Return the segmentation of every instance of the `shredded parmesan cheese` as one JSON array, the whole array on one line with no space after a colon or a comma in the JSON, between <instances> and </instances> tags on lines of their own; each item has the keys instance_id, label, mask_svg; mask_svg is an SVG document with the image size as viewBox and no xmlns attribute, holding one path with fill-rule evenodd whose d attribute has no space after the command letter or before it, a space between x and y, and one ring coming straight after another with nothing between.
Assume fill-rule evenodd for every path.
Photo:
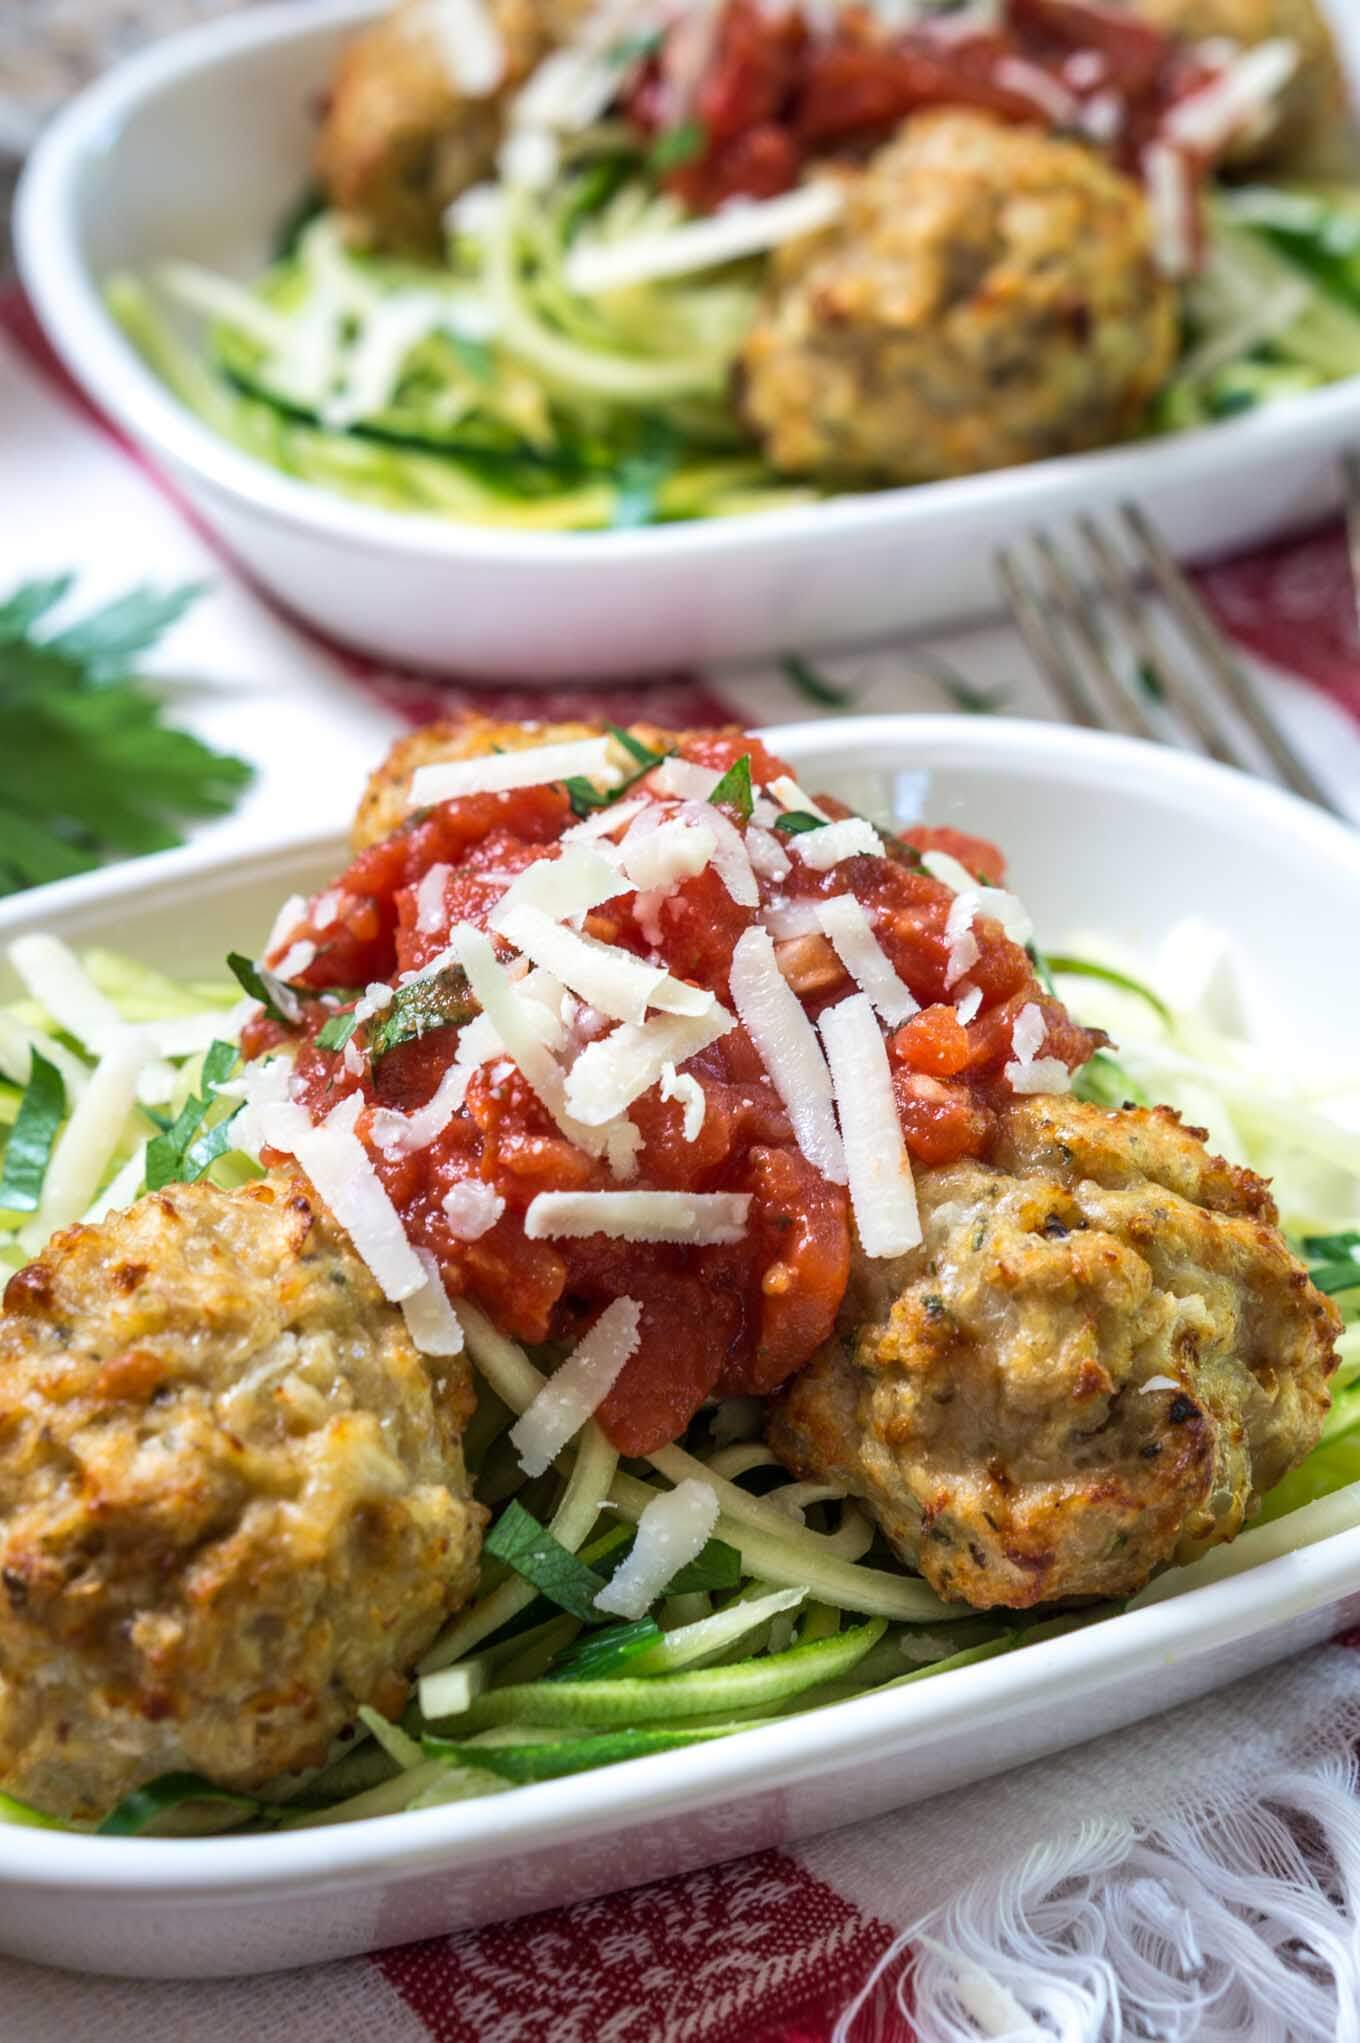
<instances>
[{"instance_id":1,"label":"shredded parmesan cheese","mask_svg":"<svg viewBox=\"0 0 1360 2043\"><path fill-rule=\"evenodd\" d=\"M450 1303L436 1260L428 1250L421 1248L415 1252L427 1279L421 1289L402 1300L401 1311L413 1343L421 1354L439 1357L454 1356L461 1352L464 1344L463 1329Z\"/></svg>"},{"instance_id":2,"label":"shredded parmesan cheese","mask_svg":"<svg viewBox=\"0 0 1360 2043\"><path fill-rule=\"evenodd\" d=\"M461 95L471 99L489 99L503 82L506 65L505 48L494 20L484 0L425 0L424 19L433 37L450 83Z\"/></svg>"},{"instance_id":3,"label":"shredded parmesan cheese","mask_svg":"<svg viewBox=\"0 0 1360 2043\"><path fill-rule=\"evenodd\" d=\"M1164 1375L1156 1375L1146 1380L1139 1388L1139 1394L1145 1395L1163 1391L1179 1391L1182 1387L1176 1380Z\"/></svg>"},{"instance_id":4,"label":"shredded parmesan cheese","mask_svg":"<svg viewBox=\"0 0 1360 2043\"><path fill-rule=\"evenodd\" d=\"M729 1244L743 1239L751 1200L748 1194L641 1191L539 1193L530 1203L525 1216L525 1233L529 1239L582 1238L597 1234L620 1240L700 1246Z\"/></svg>"},{"instance_id":5,"label":"shredded parmesan cheese","mask_svg":"<svg viewBox=\"0 0 1360 2043\"><path fill-rule=\"evenodd\" d=\"M885 1043L868 997L859 993L824 1012L819 1023L831 1072L842 1133L851 1199L860 1240L866 1255L875 1258L901 1256L923 1240L914 1184L895 1100Z\"/></svg>"},{"instance_id":6,"label":"shredded parmesan cheese","mask_svg":"<svg viewBox=\"0 0 1360 2043\"><path fill-rule=\"evenodd\" d=\"M416 929L420 935L438 935L445 929L445 889L452 870L447 863L434 863L422 876L415 891Z\"/></svg>"},{"instance_id":7,"label":"shredded parmesan cheese","mask_svg":"<svg viewBox=\"0 0 1360 2043\"><path fill-rule=\"evenodd\" d=\"M695 1075L688 1073L678 1073L674 1062L668 1062L663 1066L660 1083L660 1096L663 1101L676 1101L682 1105L682 1136L688 1143L695 1141L702 1129L706 1113L706 1094L701 1083Z\"/></svg>"},{"instance_id":8,"label":"shredded parmesan cheese","mask_svg":"<svg viewBox=\"0 0 1360 2043\"><path fill-rule=\"evenodd\" d=\"M355 1129L364 1104L362 1095L356 1092L340 1103L320 1126L296 1130L288 1141L276 1140L275 1123L270 1128L271 1146L289 1148L391 1303L399 1303L413 1296L427 1284L427 1275L405 1233L398 1214Z\"/></svg>"},{"instance_id":9,"label":"shredded parmesan cheese","mask_svg":"<svg viewBox=\"0 0 1360 2043\"><path fill-rule=\"evenodd\" d=\"M417 809L476 794L501 792L532 786L555 783L580 775L605 788L617 786L620 776L611 756L611 740L606 736L454 761L439 762L417 768L412 777L408 808Z\"/></svg>"},{"instance_id":10,"label":"shredded parmesan cheese","mask_svg":"<svg viewBox=\"0 0 1360 2043\"><path fill-rule=\"evenodd\" d=\"M505 1211L506 1200L489 1185L480 1181L461 1180L447 1192L440 1204L454 1238L467 1242L477 1241L495 1226Z\"/></svg>"},{"instance_id":11,"label":"shredded parmesan cheese","mask_svg":"<svg viewBox=\"0 0 1360 2043\"><path fill-rule=\"evenodd\" d=\"M961 1025L966 1026L975 1018L980 1009L983 997L981 989L974 985L957 989L961 996L956 1005L956 1016Z\"/></svg>"},{"instance_id":12,"label":"shredded parmesan cheese","mask_svg":"<svg viewBox=\"0 0 1360 2043\"><path fill-rule=\"evenodd\" d=\"M641 1132L625 1121L601 1130L586 1127L566 1110L564 1077L551 1053L538 1038L528 1011L533 1004L524 1000L497 959L490 938L470 925L459 925L450 948L466 972L473 992L524 1078L562 1132L586 1153L606 1156L616 1176L632 1175Z\"/></svg>"},{"instance_id":13,"label":"shredded parmesan cheese","mask_svg":"<svg viewBox=\"0 0 1360 2043\"><path fill-rule=\"evenodd\" d=\"M723 776L721 770L699 765L677 757L669 757L662 761L651 776L651 784L658 792L688 801L707 802Z\"/></svg>"},{"instance_id":14,"label":"shredded parmesan cheese","mask_svg":"<svg viewBox=\"0 0 1360 2043\"><path fill-rule=\"evenodd\" d=\"M611 1303L510 1429L510 1439L526 1474L533 1478L544 1473L559 1452L592 1417L639 1346L642 1306L626 1296Z\"/></svg>"},{"instance_id":15,"label":"shredded parmesan cheese","mask_svg":"<svg viewBox=\"0 0 1360 2043\"><path fill-rule=\"evenodd\" d=\"M778 881L786 878L792 868L788 856L773 831L754 822L746 828L745 849L753 871L760 877Z\"/></svg>"},{"instance_id":16,"label":"shredded parmesan cheese","mask_svg":"<svg viewBox=\"0 0 1360 2043\"><path fill-rule=\"evenodd\" d=\"M1261 120L1298 69L1300 54L1297 44L1285 38L1272 38L1239 55L1220 76L1173 106L1161 124L1167 141L1198 156L1212 157L1220 153L1238 134Z\"/></svg>"},{"instance_id":17,"label":"shredded parmesan cheese","mask_svg":"<svg viewBox=\"0 0 1360 2043\"><path fill-rule=\"evenodd\" d=\"M860 855L882 856L883 847L880 835L868 821L859 817L852 817L800 833L792 839L792 848L801 861L814 870L825 871L848 858Z\"/></svg>"},{"instance_id":18,"label":"shredded parmesan cheese","mask_svg":"<svg viewBox=\"0 0 1360 2043\"><path fill-rule=\"evenodd\" d=\"M835 1183L845 1183L845 1158L834 1115L830 1075L815 1031L799 999L780 974L770 935L763 927L753 927L742 934L733 954L730 981L733 1002L790 1117L800 1149L823 1175Z\"/></svg>"},{"instance_id":19,"label":"shredded parmesan cheese","mask_svg":"<svg viewBox=\"0 0 1360 2043\"><path fill-rule=\"evenodd\" d=\"M635 1542L626 1559L595 1598L595 1608L629 1619L639 1619L678 1573L698 1556L714 1531L720 1511L717 1492L699 1478L686 1478L673 1490L648 1504L639 1517Z\"/></svg>"},{"instance_id":20,"label":"shredded parmesan cheese","mask_svg":"<svg viewBox=\"0 0 1360 2043\"><path fill-rule=\"evenodd\" d=\"M665 1072L704 1049L735 1026L733 1017L715 1001L708 1014L701 1017L659 1016L641 1025L625 1024L581 1051L566 1079L565 1098L570 1112L589 1126L606 1126L661 1080Z\"/></svg>"},{"instance_id":21,"label":"shredded parmesan cheese","mask_svg":"<svg viewBox=\"0 0 1360 2043\"><path fill-rule=\"evenodd\" d=\"M433 1095L423 1106L408 1113L380 1106L372 1110L369 1126L375 1146L390 1158L415 1153L429 1146L450 1124L462 1107L471 1073L471 1066L455 1062L445 1070Z\"/></svg>"},{"instance_id":22,"label":"shredded parmesan cheese","mask_svg":"<svg viewBox=\"0 0 1360 2043\"><path fill-rule=\"evenodd\" d=\"M755 908L759 906L759 889L747 852L742 832L717 808L687 802L678 813L685 821L709 831L715 839L712 864L728 894L740 906Z\"/></svg>"},{"instance_id":23,"label":"shredded parmesan cheese","mask_svg":"<svg viewBox=\"0 0 1360 2043\"><path fill-rule=\"evenodd\" d=\"M663 966L652 966L624 949L605 944L551 921L540 909L521 904L501 919L500 933L527 956L556 975L574 994L609 1016L620 1021L641 1023L649 1005L670 1013L695 1016L711 1010L715 1000L710 992L672 977Z\"/></svg>"},{"instance_id":24,"label":"shredded parmesan cheese","mask_svg":"<svg viewBox=\"0 0 1360 2043\"><path fill-rule=\"evenodd\" d=\"M712 828L684 817L661 820L651 831L635 835L636 824L622 844L622 869L638 890L664 890L701 873L713 857L717 848L717 837Z\"/></svg>"},{"instance_id":25,"label":"shredded parmesan cheese","mask_svg":"<svg viewBox=\"0 0 1360 2043\"><path fill-rule=\"evenodd\" d=\"M589 298L654 279L692 274L754 254L824 227L840 213L844 199L838 186L828 179L817 179L769 200L731 200L711 217L693 220L671 229L610 241L582 237L566 257L565 278L570 290Z\"/></svg>"},{"instance_id":26,"label":"shredded parmesan cheese","mask_svg":"<svg viewBox=\"0 0 1360 2043\"><path fill-rule=\"evenodd\" d=\"M768 792L784 811L808 814L828 824L832 820L827 812L807 794L792 776L782 775L770 782Z\"/></svg>"},{"instance_id":27,"label":"shredded parmesan cheese","mask_svg":"<svg viewBox=\"0 0 1360 2043\"><path fill-rule=\"evenodd\" d=\"M555 922L586 913L627 890L615 866L586 844L568 845L558 858L540 858L523 870L516 878L488 918L491 928L502 932L507 917L521 906L534 907Z\"/></svg>"},{"instance_id":28,"label":"shredded parmesan cheese","mask_svg":"<svg viewBox=\"0 0 1360 2043\"><path fill-rule=\"evenodd\" d=\"M1187 157L1167 142L1158 141L1149 144L1142 153L1142 171L1152 225L1154 253L1157 265L1164 275L1172 279L1186 278L1194 271L1196 256L1196 201L1193 174Z\"/></svg>"},{"instance_id":29,"label":"shredded parmesan cheese","mask_svg":"<svg viewBox=\"0 0 1360 2043\"><path fill-rule=\"evenodd\" d=\"M823 933L829 938L840 960L886 1022L895 1027L919 1012L919 1004L902 980L876 938L866 910L854 895L842 895L817 904L818 922Z\"/></svg>"}]
</instances>

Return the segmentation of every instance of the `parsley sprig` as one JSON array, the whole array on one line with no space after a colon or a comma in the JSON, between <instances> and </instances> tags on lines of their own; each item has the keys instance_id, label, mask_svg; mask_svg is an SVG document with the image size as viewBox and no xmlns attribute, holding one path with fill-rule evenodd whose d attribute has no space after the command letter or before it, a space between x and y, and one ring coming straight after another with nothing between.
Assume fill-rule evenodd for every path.
<instances>
[{"instance_id":1,"label":"parsley sprig","mask_svg":"<svg viewBox=\"0 0 1360 2043\"><path fill-rule=\"evenodd\" d=\"M138 588L61 630L46 630L51 614L72 590L71 575L22 584L0 607L0 895L88 871L110 855L135 855L178 845L183 818L223 815L233 807L253 773L243 759L217 753L194 736L163 721L163 705L150 683L131 672L139 658L162 638L201 592L196 585L166 591Z\"/></svg>"}]
</instances>

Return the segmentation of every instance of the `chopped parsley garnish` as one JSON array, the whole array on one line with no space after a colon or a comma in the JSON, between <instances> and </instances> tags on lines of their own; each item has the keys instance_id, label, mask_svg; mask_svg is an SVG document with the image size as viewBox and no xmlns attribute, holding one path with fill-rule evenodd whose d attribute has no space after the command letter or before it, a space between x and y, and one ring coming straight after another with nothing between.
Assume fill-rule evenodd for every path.
<instances>
[{"instance_id":1,"label":"chopped parsley garnish","mask_svg":"<svg viewBox=\"0 0 1360 2043\"><path fill-rule=\"evenodd\" d=\"M46 1173L66 1109L65 1085L59 1070L36 1049L32 1050L29 1076L5 1150L3 1172L0 1176L0 1209L18 1212L32 1212L38 1209Z\"/></svg>"},{"instance_id":2,"label":"chopped parsley garnish","mask_svg":"<svg viewBox=\"0 0 1360 2043\"><path fill-rule=\"evenodd\" d=\"M351 1000L358 998L356 989L340 987L320 988L299 982L284 981L261 965L239 953L230 952L225 961L246 994L262 1003L268 1018L285 1026L291 1026L290 1017L284 1013L279 1000L280 992L290 994L299 1002L316 1001L324 997Z\"/></svg>"},{"instance_id":3,"label":"chopped parsley garnish","mask_svg":"<svg viewBox=\"0 0 1360 2043\"><path fill-rule=\"evenodd\" d=\"M750 754L744 754L727 769L708 797L710 805L727 805L736 810L743 820L749 822L755 806Z\"/></svg>"},{"instance_id":4,"label":"chopped parsley garnish","mask_svg":"<svg viewBox=\"0 0 1360 2043\"><path fill-rule=\"evenodd\" d=\"M370 1062L375 1067L392 1049L440 1029L465 1026L480 1011L462 966L449 965L430 978L416 980L396 990L392 1002L369 1028L367 1040Z\"/></svg>"},{"instance_id":5,"label":"chopped parsley garnish","mask_svg":"<svg viewBox=\"0 0 1360 2043\"><path fill-rule=\"evenodd\" d=\"M776 818L774 827L777 832L788 835L800 834L824 827L826 819L801 811L787 811Z\"/></svg>"},{"instance_id":6,"label":"chopped parsley garnish","mask_svg":"<svg viewBox=\"0 0 1360 2043\"><path fill-rule=\"evenodd\" d=\"M820 670L802 656L789 654L781 660L781 668L789 682L806 698L825 708L844 713L853 707L854 698L851 692L830 681Z\"/></svg>"},{"instance_id":7,"label":"chopped parsley garnish","mask_svg":"<svg viewBox=\"0 0 1360 2043\"><path fill-rule=\"evenodd\" d=\"M180 818L229 812L253 774L245 760L215 752L191 734L164 722L161 693L129 672L136 660L159 640L201 592L197 585L164 592L139 587L63 630L43 633L44 623L72 588L72 576L25 583L0 608L0 894L89 871L110 854L136 855L181 844Z\"/></svg>"},{"instance_id":8,"label":"chopped parsley garnish","mask_svg":"<svg viewBox=\"0 0 1360 2043\"><path fill-rule=\"evenodd\" d=\"M683 167L700 159L705 153L709 144L708 129L704 123L691 120L659 134L648 155L649 167L660 174Z\"/></svg>"},{"instance_id":9,"label":"chopped parsley garnish","mask_svg":"<svg viewBox=\"0 0 1360 2043\"><path fill-rule=\"evenodd\" d=\"M636 769L611 790L598 790L590 780L582 776L572 776L562 783L575 816L582 818L595 811L609 807L626 795L634 785L668 757L672 756L671 751L654 751L638 739L618 726L610 724L605 727L636 763Z\"/></svg>"},{"instance_id":10,"label":"chopped parsley garnish","mask_svg":"<svg viewBox=\"0 0 1360 2043\"><path fill-rule=\"evenodd\" d=\"M568 1550L515 1499L511 1500L485 1539L484 1552L502 1561L534 1586L543 1595L584 1622L598 1622L602 1614L594 1609L594 1599L604 1585L604 1579Z\"/></svg>"},{"instance_id":11,"label":"chopped parsley garnish","mask_svg":"<svg viewBox=\"0 0 1360 2043\"><path fill-rule=\"evenodd\" d=\"M229 1128L238 1108L198 1139L207 1116L216 1099L217 1088L228 1079L238 1063L238 1052L234 1045L216 1040L204 1056L199 1092L189 1098L171 1126L149 1142L146 1154L145 1186L150 1192L176 1181L193 1183L230 1144Z\"/></svg>"},{"instance_id":12,"label":"chopped parsley garnish","mask_svg":"<svg viewBox=\"0 0 1360 2043\"><path fill-rule=\"evenodd\" d=\"M317 1047L341 1052L353 1035L357 1024L357 1016L352 1012L334 1014L325 1022L315 1037Z\"/></svg>"}]
</instances>

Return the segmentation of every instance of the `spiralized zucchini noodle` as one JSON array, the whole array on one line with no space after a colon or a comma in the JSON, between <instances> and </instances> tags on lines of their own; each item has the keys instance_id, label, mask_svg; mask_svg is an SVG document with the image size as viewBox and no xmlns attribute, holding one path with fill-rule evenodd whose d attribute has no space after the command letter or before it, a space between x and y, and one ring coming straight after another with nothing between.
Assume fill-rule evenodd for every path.
<instances>
[{"instance_id":1,"label":"spiralized zucchini noodle","mask_svg":"<svg viewBox=\"0 0 1360 2043\"><path fill-rule=\"evenodd\" d=\"M951 1673L1117 1615L1112 1606L1034 1620L949 1607L892 1557L856 1503L833 1488L791 1481L762 1443L760 1401L734 1398L703 1410L683 1441L627 1464L589 1420L540 1477L525 1476L508 1433L541 1388L553 1357L528 1355L468 1302L458 1306L480 1393L464 1446L478 1495L494 1514L477 1595L427 1651L411 1705L398 1725L365 1710L361 1732L321 1771L251 1798L177 1775L135 1791L101 1826L114 1833L310 1827L435 1806L739 1733L793 1713ZM1208 1129L1213 1147L1271 1177L1290 1237L1346 1318L1332 1410L1318 1448L1268 1496L1255 1527L1191 1565L1166 1569L1132 1601L1139 1608L1360 1524L1360 1071L1352 1061L1278 1058L1258 1036L1233 946L1213 928L1178 926L1149 963L1094 936L1077 939L1047 963L1072 1010L1119 1042L1080 1073L1076 1089L1096 1101L1163 1100ZM0 1008L0 1122L6 1138L0 1187L19 1203L0 1214L0 1261L18 1269L58 1226L129 1203L147 1184L204 1175L225 1188L246 1183L259 1169L231 1140L240 1101L234 1042L235 989L227 982L173 979L106 949L74 954L52 938L26 938L19 962L28 985L52 989ZM592 1598L627 1563L641 1516L661 1498L700 1495L709 1532L696 1557L637 1617L605 1620ZM12 1802L0 1816L41 1825L53 1820ZM138 1060L118 1062L128 1031L137 1031Z\"/></svg>"}]
</instances>

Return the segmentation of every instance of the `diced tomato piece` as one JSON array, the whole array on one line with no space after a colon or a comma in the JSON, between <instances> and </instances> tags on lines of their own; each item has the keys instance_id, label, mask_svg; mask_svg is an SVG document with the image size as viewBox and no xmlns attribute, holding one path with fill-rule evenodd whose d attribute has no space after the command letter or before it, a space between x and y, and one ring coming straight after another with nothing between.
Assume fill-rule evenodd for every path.
<instances>
[{"instance_id":1,"label":"diced tomato piece","mask_svg":"<svg viewBox=\"0 0 1360 2043\"><path fill-rule=\"evenodd\" d=\"M754 1195L748 1228L750 1259L760 1290L758 1339L751 1359L727 1370L723 1387L730 1394L765 1394L780 1384L830 1337L848 1279L851 1245L848 1196L843 1188L827 1183L798 1150L755 1148L751 1153L751 1183Z\"/></svg>"},{"instance_id":2,"label":"diced tomato piece","mask_svg":"<svg viewBox=\"0 0 1360 2043\"><path fill-rule=\"evenodd\" d=\"M1141 96L1155 84L1175 49L1171 37L1128 7L1095 4L1095 0L1008 0L1011 27L1071 52L1091 51L1103 56L1110 71L1109 84L1126 95Z\"/></svg>"},{"instance_id":3,"label":"diced tomato piece","mask_svg":"<svg viewBox=\"0 0 1360 2043\"><path fill-rule=\"evenodd\" d=\"M889 1045L892 1058L906 1068L944 1078L954 1077L968 1066L971 1053L967 1030L959 1021L955 1008L946 1004L937 1004L922 1010L895 1033Z\"/></svg>"},{"instance_id":4,"label":"diced tomato piece","mask_svg":"<svg viewBox=\"0 0 1360 2043\"><path fill-rule=\"evenodd\" d=\"M966 1083L944 1081L923 1073L899 1072L894 1078L894 1089L907 1147L914 1159L929 1166L952 1163L963 1157L983 1154L996 1126L991 1111Z\"/></svg>"}]
</instances>

